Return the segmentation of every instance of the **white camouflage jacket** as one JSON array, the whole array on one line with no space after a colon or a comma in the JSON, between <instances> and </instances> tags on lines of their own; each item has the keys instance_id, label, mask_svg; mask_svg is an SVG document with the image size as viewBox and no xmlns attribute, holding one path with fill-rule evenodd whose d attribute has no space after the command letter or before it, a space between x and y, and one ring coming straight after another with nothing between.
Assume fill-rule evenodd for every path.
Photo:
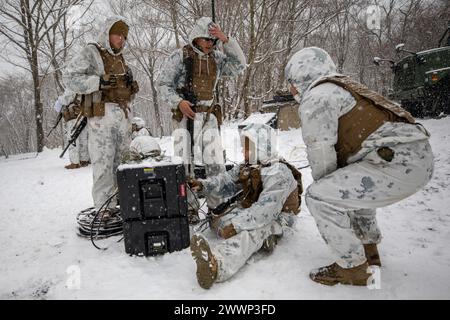
<instances>
[{"instance_id":1,"label":"white camouflage jacket","mask_svg":"<svg viewBox=\"0 0 450 320\"><path fill-rule=\"evenodd\" d=\"M60 112L63 107L67 106L75 100L76 94L68 90L65 90L63 94L60 96L58 98L55 103L54 108L56 112Z\"/></svg>"},{"instance_id":2,"label":"white camouflage jacket","mask_svg":"<svg viewBox=\"0 0 450 320\"><path fill-rule=\"evenodd\" d=\"M339 117L347 113L356 105L356 101L348 91L332 83L324 83L314 87L314 85L324 77L336 74L336 67L329 54L320 48L310 47L297 52L290 60L286 66L285 73L289 82L294 84L300 95L301 101L298 112L302 122L302 133L304 141L307 147L308 159L311 166L314 180L318 180L337 169L336 151L334 147L337 142L338 124ZM363 143L360 151L348 159L348 163L352 163L361 159L370 152L384 146L392 146L396 144L424 140L429 138L428 132L419 126L405 123L395 123L387 122L367 138Z\"/></svg>"},{"instance_id":3,"label":"white camouflage jacket","mask_svg":"<svg viewBox=\"0 0 450 320\"><path fill-rule=\"evenodd\" d=\"M87 45L82 49L80 53L73 58L68 64L63 73L63 78L67 89L79 94L89 94L99 90L100 76L104 75L105 73L103 62L100 54L95 46L96 45ZM112 16L105 21L103 31L99 36L97 43L102 47L107 49L110 54L115 55L119 55L123 50L118 53L114 53L109 42L109 31L116 21L126 21L122 16Z\"/></svg>"},{"instance_id":4,"label":"white camouflage jacket","mask_svg":"<svg viewBox=\"0 0 450 320\"><path fill-rule=\"evenodd\" d=\"M175 90L185 86L185 70L183 62L183 49L178 49L171 54L166 61L162 72L158 81L159 94L163 102L171 106L177 106L183 100ZM223 45L224 53L218 50L213 50L211 54L213 55L217 66L218 74L216 81L216 85L221 76L236 76L245 70L246 64L246 59L244 54L237 41L230 37L228 42ZM189 36L190 44L198 55L202 56L205 54L193 45L193 39L200 37L211 37L206 30L208 30L208 25L212 22L210 18L205 17L198 20ZM212 102L201 102L205 105L208 105Z\"/></svg>"},{"instance_id":5,"label":"white camouflage jacket","mask_svg":"<svg viewBox=\"0 0 450 320\"><path fill-rule=\"evenodd\" d=\"M234 209L228 214L234 216L232 222L237 232L244 230L253 230L267 225L273 221L279 219L283 206L290 194L294 191L297 186L297 182L294 178L290 169L284 164L279 162L275 150L271 150L271 143L268 134L271 128L265 125L257 124L252 124L243 129L241 135L246 136L257 145L258 160L263 164L272 164L268 166L261 167L261 176L263 189L257 201L251 207L247 208L238 207ZM236 165L235 167L224 173L201 180L203 187L203 192L219 197L224 197L229 198L238 191L240 187L239 180L240 166Z\"/></svg>"}]
</instances>

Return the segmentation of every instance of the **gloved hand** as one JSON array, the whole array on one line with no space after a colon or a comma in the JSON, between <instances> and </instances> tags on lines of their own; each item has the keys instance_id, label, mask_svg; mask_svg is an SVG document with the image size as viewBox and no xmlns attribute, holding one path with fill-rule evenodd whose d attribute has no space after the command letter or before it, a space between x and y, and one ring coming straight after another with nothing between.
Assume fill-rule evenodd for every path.
<instances>
[{"instance_id":1,"label":"gloved hand","mask_svg":"<svg viewBox=\"0 0 450 320\"><path fill-rule=\"evenodd\" d=\"M219 228L218 232L220 236L224 239L228 239L232 237L238 233L236 231L233 224L229 224L223 228Z\"/></svg>"},{"instance_id":2,"label":"gloved hand","mask_svg":"<svg viewBox=\"0 0 450 320\"><path fill-rule=\"evenodd\" d=\"M189 186L192 191L197 192L201 191L203 188L203 184L199 181L195 179L189 178L187 182Z\"/></svg>"},{"instance_id":3,"label":"gloved hand","mask_svg":"<svg viewBox=\"0 0 450 320\"><path fill-rule=\"evenodd\" d=\"M128 69L125 75L126 85L127 87L131 87L134 81L134 77L131 69Z\"/></svg>"},{"instance_id":4,"label":"gloved hand","mask_svg":"<svg viewBox=\"0 0 450 320\"><path fill-rule=\"evenodd\" d=\"M100 76L100 87L99 85L100 90L105 90L117 88L117 76L113 74L104 74L106 75Z\"/></svg>"},{"instance_id":5,"label":"gloved hand","mask_svg":"<svg viewBox=\"0 0 450 320\"><path fill-rule=\"evenodd\" d=\"M137 82L138 81L133 81L131 85L131 93L134 94L138 93L140 89L139 90L139 86Z\"/></svg>"}]
</instances>

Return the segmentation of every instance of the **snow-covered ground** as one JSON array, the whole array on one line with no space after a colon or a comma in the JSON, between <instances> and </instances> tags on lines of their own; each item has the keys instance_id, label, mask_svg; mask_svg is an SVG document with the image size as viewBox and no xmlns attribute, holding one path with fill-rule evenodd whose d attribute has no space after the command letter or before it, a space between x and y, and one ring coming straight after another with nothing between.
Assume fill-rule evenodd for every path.
<instances>
[{"instance_id":1,"label":"snow-covered ground","mask_svg":"<svg viewBox=\"0 0 450 320\"><path fill-rule=\"evenodd\" d=\"M313 219L304 205L293 229L285 235L272 255L256 254L244 268L228 282L214 285L211 290L203 290L196 284L195 265L188 250L152 258L132 257L125 254L123 242L116 243L111 238L98 244L110 247L105 251L96 250L88 240L76 236L76 213L92 204L91 193L92 179L91 167L68 171L63 167L68 161L57 158L61 150L46 150L37 157L25 159L24 155L7 159L0 158L0 174L2 185L0 192L0 299L417 299L450 299L450 293L450 117L438 120L424 120L424 124L432 134L431 142L436 159L434 179L423 190L405 201L379 210L379 223L384 235L380 250L384 265L380 272L381 284L379 289L358 288L345 286L327 287L312 282L308 276L310 269L332 262L330 253L319 235ZM298 167L305 165L305 148L302 144L300 129L281 133L279 144L282 156L295 161ZM239 153L231 148L238 143L236 126L227 126L225 137L228 157L239 161ZM312 180L309 169L303 169L304 184L308 185ZM162 141L163 149L169 145L169 138Z\"/></svg>"}]
</instances>

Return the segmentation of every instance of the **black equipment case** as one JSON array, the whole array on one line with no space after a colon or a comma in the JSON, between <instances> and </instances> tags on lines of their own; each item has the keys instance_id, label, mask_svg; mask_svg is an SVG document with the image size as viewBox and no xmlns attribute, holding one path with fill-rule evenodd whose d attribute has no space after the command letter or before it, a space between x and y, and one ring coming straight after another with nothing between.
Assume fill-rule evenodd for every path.
<instances>
[{"instance_id":1,"label":"black equipment case","mask_svg":"<svg viewBox=\"0 0 450 320\"><path fill-rule=\"evenodd\" d=\"M187 215L187 196L185 170L184 165L162 165L160 166L118 169L117 176L121 214L124 221L123 226L125 249L127 254L150 256L181 250L188 247L190 239Z\"/></svg>"}]
</instances>

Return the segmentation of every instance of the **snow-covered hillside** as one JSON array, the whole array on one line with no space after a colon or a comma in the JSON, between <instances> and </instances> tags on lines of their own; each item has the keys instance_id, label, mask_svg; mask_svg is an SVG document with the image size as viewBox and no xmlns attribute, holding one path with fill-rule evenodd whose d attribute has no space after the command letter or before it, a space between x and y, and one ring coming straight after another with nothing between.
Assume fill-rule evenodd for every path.
<instances>
[{"instance_id":1,"label":"snow-covered hillside","mask_svg":"<svg viewBox=\"0 0 450 320\"><path fill-rule=\"evenodd\" d=\"M401 203L379 210L379 223L385 239L379 247L384 265L381 271L381 288L374 290L344 286L328 287L319 285L311 281L308 276L310 269L332 262L330 253L319 235L313 219L304 205L294 228L287 233L271 256L258 254L229 282L214 285L211 290L204 290L197 286L194 263L188 250L153 258L131 257L125 254L123 242L116 243L111 238L98 244L110 247L105 251L96 250L88 240L76 236L76 213L92 204L91 193L92 180L90 167L70 171L63 169L67 161L57 158L61 150L46 150L36 158L21 159L24 155L7 159L0 158L0 174L2 185L0 192L0 299L247 299L413 299L450 299L450 147L450 117L438 120L426 120L422 122L432 134L431 142L436 160L434 178L425 189ZM281 133L279 144L282 155L295 162L298 167L305 165L305 148L302 144L300 129ZM226 136L227 155L234 160L239 160L238 152L232 149L238 142L236 126L228 126ZM309 169L304 169L304 185L311 184L311 177ZM168 138L161 143L166 150L170 144ZM76 280L76 274L80 275L80 284Z\"/></svg>"}]
</instances>

